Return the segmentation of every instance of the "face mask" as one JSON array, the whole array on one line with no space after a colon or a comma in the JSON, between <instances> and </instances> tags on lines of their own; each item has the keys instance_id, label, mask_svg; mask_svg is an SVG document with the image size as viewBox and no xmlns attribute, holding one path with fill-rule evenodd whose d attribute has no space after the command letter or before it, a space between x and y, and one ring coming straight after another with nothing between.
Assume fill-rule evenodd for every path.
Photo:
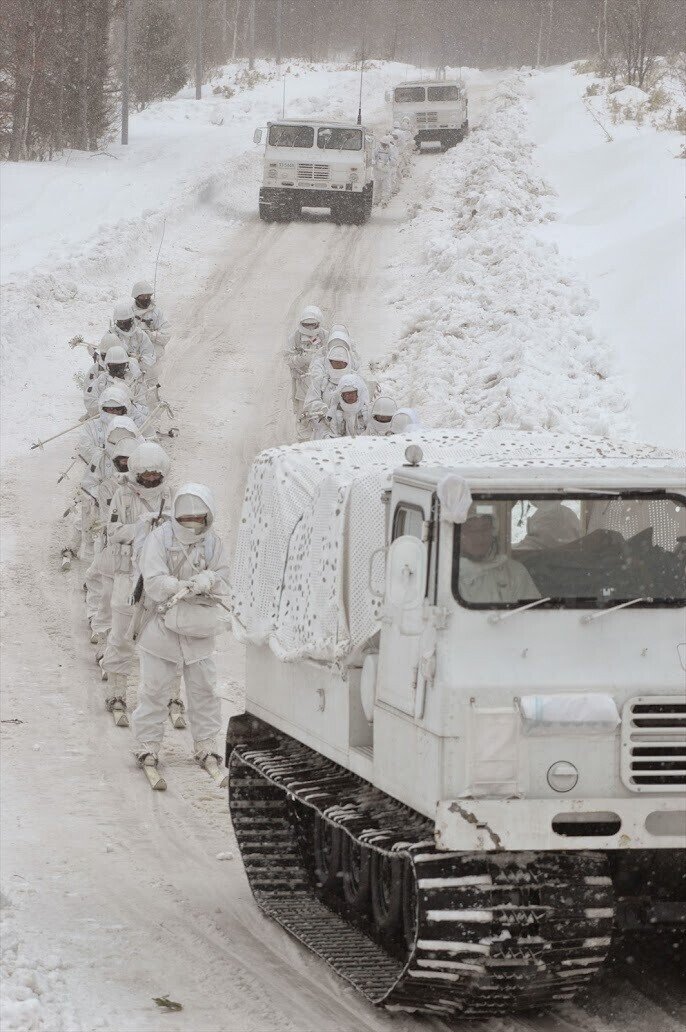
<instances>
[{"instance_id":1,"label":"face mask","mask_svg":"<svg viewBox=\"0 0 686 1032\"><path fill-rule=\"evenodd\" d=\"M152 303L152 296L140 296L135 299L136 306L141 309L145 309L149 308Z\"/></svg>"},{"instance_id":2,"label":"face mask","mask_svg":"<svg viewBox=\"0 0 686 1032\"><path fill-rule=\"evenodd\" d=\"M206 521L198 522L192 521L184 522L183 519L177 521L182 528L186 531L188 531L197 536L201 534L206 528Z\"/></svg>"},{"instance_id":3,"label":"face mask","mask_svg":"<svg viewBox=\"0 0 686 1032\"><path fill-rule=\"evenodd\" d=\"M137 484L145 489L153 489L160 486L164 478L162 473L150 471L146 471L146 473L137 475L136 480ZM146 477L145 481L141 479L142 475Z\"/></svg>"},{"instance_id":4,"label":"face mask","mask_svg":"<svg viewBox=\"0 0 686 1032\"><path fill-rule=\"evenodd\" d=\"M120 321L116 323L118 329L125 333L131 331L133 324L133 320L129 319L129 320Z\"/></svg>"},{"instance_id":5,"label":"face mask","mask_svg":"<svg viewBox=\"0 0 686 1032\"><path fill-rule=\"evenodd\" d=\"M124 379L127 371L127 366L124 364L114 364L108 366L108 371L110 375L114 378L119 378Z\"/></svg>"}]
</instances>

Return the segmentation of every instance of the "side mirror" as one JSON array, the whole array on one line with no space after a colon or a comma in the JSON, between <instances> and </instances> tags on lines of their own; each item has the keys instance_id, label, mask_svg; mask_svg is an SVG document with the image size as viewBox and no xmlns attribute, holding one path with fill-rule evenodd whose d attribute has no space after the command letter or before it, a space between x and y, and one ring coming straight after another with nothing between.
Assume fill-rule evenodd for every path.
<instances>
[{"instance_id":1,"label":"side mirror","mask_svg":"<svg viewBox=\"0 0 686 1032\"><path fill-rule=\"evenodd\" d=\"M255 144L260 144L262 139L263 131L261 128L256 128L253 135L253 140Z\"/></svg>"}]
</instances>

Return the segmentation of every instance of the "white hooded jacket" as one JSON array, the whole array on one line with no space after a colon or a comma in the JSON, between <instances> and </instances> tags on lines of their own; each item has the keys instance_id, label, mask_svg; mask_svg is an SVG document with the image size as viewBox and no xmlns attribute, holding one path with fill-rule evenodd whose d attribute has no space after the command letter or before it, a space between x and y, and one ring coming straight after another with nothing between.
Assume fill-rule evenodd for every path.
<instances>
[{"instance_id":1,"label":"white hooded jacket","mask_svg":"<svg viewBox=\"0 0 686 1032\"><path fill-rule=\"evenodd\" d=\"M322 324L323 318L321 311L315 306L308 306L302 311L299 323L289 338L283 354L294 381L295 400L303 401L306 395L308 383L307 379L311 364L314 358L318 357L325 345L327 337L327 332ZM319 325L318 329L313 331L308 329L302 325L309 321L317 321Z\"/></svg>"},{"instance_id":2,"label":"white hooded jacket","mask_svg":"<svg viewBox=\"0 0 686 1032\"><path fill-rule=\"evenodd\" d=\"M196 638L178 634L166 627L163 615L157 610L157 606L168 601L196 574L205 570L211 570L216 576L211 595L226 596L228 591L229 568L224 546L212 527L215 509L212 494L206 486L188 483L181 486L174 496L171 520L163 526L156 528L148 537L140 557L140 569L143 576L146 605L153 610L139 640L140 650L169 661L190 664L207 658L214 652L215 637ZM209 512L209 526L186 544L186 535L174 517L176 503L183 495L191 495L200 500Z\"/></svg>"},{"instance_id":3,"label":"white hooded jacket","mask_svg":"<svg viewBox=\"0 0 686 1032\"><path fill-rule=\"evenodd\" d=\"M352 437L366 434L369 422L369 394L365 381L356 373L346 373L340 380L332 397L327 415L327 421L334 437L339 437L347 436ZM356 389L358 396L357 402L350 404L342 399L342 394Z\"/></svg>"},{"instance_id":4,"label":"white hooded jacket","mask_svg":"<svg viewBox=\"0 0 686 1032\"><path fill-rule=\"evenodd\" d=\"M130 358L135 358L144 377L150 375L156 361L156 353L152 340L142 327L137 323L133 314L134 323L132 329L128 331L123 331L114 322L110 331L117 336L119 341L127 352Z\"/></svg>"}]
</instances>

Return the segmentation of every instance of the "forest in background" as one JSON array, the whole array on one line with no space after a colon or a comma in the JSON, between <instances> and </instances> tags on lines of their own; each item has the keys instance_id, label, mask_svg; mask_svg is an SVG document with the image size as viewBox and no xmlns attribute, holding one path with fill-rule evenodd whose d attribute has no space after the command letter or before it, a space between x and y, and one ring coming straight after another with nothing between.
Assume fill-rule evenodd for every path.
<instances>
[{"instance_id":1,"label":"forest in background","mask_svg":"<svg viewBox=\"0 0 686 1032\"><path fill-rule=\"evenodd\" d=\"M655 55L684 51L683 0L4 0L0 20L0 156L12 160L45 159L67 148L96 151L114 130L125 85L131 105L139 108L177 92L190 80L207 81L215 68L228 61L241 60L251 69L256 59L321 61L398 60L430 71L443 66L542 66L596 56L604 65L615 62L625 81L642 86Z\"/></svg>"}]
</instances>

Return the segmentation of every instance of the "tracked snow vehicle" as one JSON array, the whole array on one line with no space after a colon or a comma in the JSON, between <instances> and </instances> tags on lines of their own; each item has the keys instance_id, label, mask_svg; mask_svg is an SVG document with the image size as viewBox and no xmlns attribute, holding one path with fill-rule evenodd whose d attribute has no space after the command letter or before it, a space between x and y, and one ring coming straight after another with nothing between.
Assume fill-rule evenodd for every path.
<instances>
[{"instance_id":1,"label":"tracked snow vehicle","mask_svg":"<svg viewBox=\"0 0 686 1032\"><path fill-rule=\"evenodd\" d=\"M410 121L417 149L425 143L439 143L444 151L464 140L469 130L467 89L462 81L436 80L404 81L388 93L388 99L392 100L393 124L400 123L406 118Z\"/></svg>"},{"instance_id":2,"label":"tracked snow vehicle","mask_svg":"<svg viewBox=\"0 0 686 1032\"><path fill-rule=\"evenodd\" d=\"M333 219L339 222L365 223L371 215L373 196L373 138L366 128L356 123L298 119L283 119L267 123L263 180L259 196L259 213L262 221L287 221L300 215L304 207L329 208ZM254 133L254 142L260 143L264 132L259 127Z\"/></svg>"},{"instance_id":3,"label":"tracked snow vehicle","mask_svg":"<svg viewBox=\"0 0 686 1032\"><path fill-rule=\"evenodd\" d=\"M468 1016L500 1015L568 1000L601 968L618 928L685 920L683 848L686 843L685 559L686 507L683 461L640 446L619 447L598 439L505 432L427 431L414 436L314 442L262 452L250 470L236 550L232 590L234 633L247 644L246 713L231 720L227 736L230 813L257 904L378 1006Z\"/></svg>"}]
</instances>

